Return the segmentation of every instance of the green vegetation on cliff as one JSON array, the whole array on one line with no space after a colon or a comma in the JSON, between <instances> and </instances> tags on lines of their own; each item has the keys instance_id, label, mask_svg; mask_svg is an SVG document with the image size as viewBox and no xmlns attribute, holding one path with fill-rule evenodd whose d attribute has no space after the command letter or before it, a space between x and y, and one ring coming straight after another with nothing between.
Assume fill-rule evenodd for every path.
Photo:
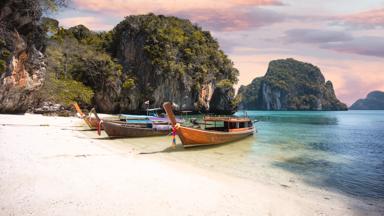
<instances>
[{"instance_id":1,"label":"green vegetation on cliff","mask_svg":"<svg viewBox=\"0 0 384 216\"><path fill-rule=\"evenodd\" d=\"M114 61L111 57L105 50L109 43L111 37L111 33L103 32L97 33L91 31L82 25L77 26L67 29L58 26L58 21L46 17L43 21L44 29L52 35L48 39L46 51L47 61L47 79L43 87L40 91L39 96L60 103L67 105L75 101L77 101L85 105L91 105L94 92L98 91L102 91L116 84L119 80L122 73L122 66Z\"/></svg>"},{"instance_id":2,"label":"green vegetation on cliff","mask_svg":"<svg viewBox=\"0 0 384 216\"><path fill-rule=\"evenodd\" d=\"M266 75L262 77L254 79L248 86L242 86L239 90L238 97L241 98L241 106L246 109L286 110L347 110L346 105L340 102L335 95L332 83L329 81L325 82L324 78L318 67L292 59L287 59L283 60L275 60L270 62Z\"/></svg>"},{"instance_id":3,"label":"green vegetation on cliff","mask_svg":"<svg viewBox=\"0 0 384 216\"><path fill-rule=\"evenodd\" d=\"M121 95L127 96L128 100L119 102L119 107L123 109L134 110L142 109L143 102L149 99L154 106L159 106L166 100L171 100L178 104L184 109L199 111L230 112L235 109L232 102L234 95L233 85L237 82L238 70L234 68L232 63L219 47L218 42L212 37L210 33L193 24L188 20L180 19L176 17L169 17L160 15L148 14L149 15L128 16L113 29L111 46L107 48L112 54L123 66L124 86L130 86L129 90L122 90ZM217 98L211 100L211 95ZM208 102L213 100L215 103Z\"/></svg>"},{"instance_id":4,"label":"green vegetation on cliff","mask_svg":"<svg viewBox=\"0 0 384 216\"><path fill-rule=\"evenodd\" d=\"M219 47L218 43L210 34L188 20L152 14L127 17L110 32L94 32L81 25L66 29L60 27L57 20L41 17L43 12L56 10L67 3L67 0L5 0L0 3L0 77L2 85L0 85L0 112L24 112L29 108L33 109L48 101L67 104L77 100L85 105L95 106L101 112L136 112L145 109L143 102L149 100L152 106L160 106L165 101L173 101L183 109L205 112L230 113L236 109L235 93L233 86L237 81L238 71L230 60Z\"/></svg>"},{"instance_id":5,"label":"green vegetation on cliff","mask_svg":"<svg viewBox=\"0 0 384 216\"><path fill-rule=\"evenodd\" d=\"M251 83L249 85L245 86L243 85L239 88L238 93L236 97L238 100L240 104L242 109L248 109L252 110L259 109L259 103L260 99L259 98L259 94L261 83L263 79L263 77L258 77L254 79L253 79Z\"/></svg>"},{"instance_id":6,"label":"green vegetation on cliff","mask_svg":"<svg viewBox=\"0 0 384 216\"><path fill-rule=\"evenodd\" d=\"M193 24L188 20L180 19L176 17L157 16L152 13L147 15L129 16L115 27L113 31L113 41L112 50L118 58L123 54L119 52L127 38L139 42L140 50L135 50L145 56L149 64L156 70L163 73L164 76L187 75L193 75L195 81L202 83L207 79L207 75L218 77L226 77L227 81L232 85L237 81L238 71L234 68L232 63L219 47L218 42L212 37L210 33ZM137 67L132 60L128 66L132 73L137 73L134 68L129 67Z\"/></svg>"},{"instance_id":7,"label":"green vegetation on cliff","mask_svg":"<svg viewBox=\"0 0 384 216\"><path fill-rule=\"evenodd\" d=\"M180 105L182 109L223 113L231 113L236 107L233 84L237 82L238 71L234 68L232 63L219 47L217 41L206 31L188 21L174 17L168 17L160 15L149 14L137 16L128 16L111 31L107 32L94 32L81 25L65 29L59 26L57 21L49 18L45 18L41 20L44 31L47 32L47 47L45 53L47 57L47 81L41 91L50 92L53 96L48 98L67 105L72 100L78 100L85 105L96 105L99 110L105 112L121 112L138 111L144 109L143 102L149 100L153 106L160 106L165 101L170 100ZM73 84L79 88L73 89ZM63 98L63 95L71 96ZM91 94L93 99L89 100ZM43 96L47 94L39 94Z\"/></svg>"}]
</instances>

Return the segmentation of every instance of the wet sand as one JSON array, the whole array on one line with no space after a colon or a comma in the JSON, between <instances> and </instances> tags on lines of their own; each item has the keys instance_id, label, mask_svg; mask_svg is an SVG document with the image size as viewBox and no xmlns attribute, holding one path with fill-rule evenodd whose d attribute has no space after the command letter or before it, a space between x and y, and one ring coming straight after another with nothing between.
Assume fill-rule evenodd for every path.
<instances>
[{"instance_id":1,"label":"wet sand","mask_svg":"<svg viewBox=\"0 0 384 216\"><path fill-rule=\"evenodd\" d=\"M250 179L226 172L222 172L199 165L194 165L192 160L183 161L181 158L187 154L190 159L209 156L203 149L184 151L180 145L176 151L169 148L170 137L112 140L96 136L94 132L88 131L80 119L74 118L48 117L37 115L0 115L0 215L382 215L383 211L375 206L335 193L323 191L299 184L294 187L267 178L260 173L260 181L255 178ZM171 157L166 154L157 154L156 151L174 154L181 152L180 156ZM236 163L239 158L228 158L228 164ZM244 144L244 152L248 146ZM148 154L138 154L144 152Z\"/></svg>"}]
</instances>

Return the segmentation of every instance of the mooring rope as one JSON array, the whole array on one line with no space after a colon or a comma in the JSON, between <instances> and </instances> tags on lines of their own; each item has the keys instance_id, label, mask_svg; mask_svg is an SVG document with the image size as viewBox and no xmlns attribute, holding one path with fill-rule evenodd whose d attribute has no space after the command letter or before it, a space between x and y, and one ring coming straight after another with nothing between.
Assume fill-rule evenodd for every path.
<instances>
[{"instance_id":1,"label":"mooring rope","mask_svg":"<svg viewBox=\"0 0 384 216\"><path fill-rule=\"evenodd\" d=\"M101 134L101 129L103 120L100 120L97 125L97 132L100 137Z\"/></svg>"}]
</instances>

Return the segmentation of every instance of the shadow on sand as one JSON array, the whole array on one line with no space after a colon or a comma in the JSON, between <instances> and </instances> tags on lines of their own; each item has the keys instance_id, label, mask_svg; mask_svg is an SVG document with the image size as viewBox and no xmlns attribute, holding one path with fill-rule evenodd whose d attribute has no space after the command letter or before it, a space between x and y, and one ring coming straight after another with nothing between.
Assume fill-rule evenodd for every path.
<instances>
[{"instance_id":1,"label":"shadow on sand","mask_svg":"<svg viewBox=\"0 0 384 216\"><path fill-rule=\"evenodd\" d=\"M230 143L223 143L225 144L209 145L199 145L188 147L184 147L183 145L179 144L174 147L170 146L162 150L157 151L145 152L141 152L138 154L148 154L167 153L172 153L190 151L199 151L216 148L227 145L232 144Z\"/></svg>"},{"instance_id":2,"label":"shadow on sand","mask_svg":"<svg viewBox=\"0 0 384 216\"><path fill-rule=\"evenodd\" d=\"M171 146L168 147L162 150L157 151L143 152L138 153L140 154L152 154L163 153L167 153L188 152L201 151L218 148L226 146L239 145L244 145L251 146L254 140L254 136L250 136L246 138L235 142L223 143L224 144L207 145L198 145L185 147L181 144L177 144L175 148Z\"/></svg>"}]
</instances>

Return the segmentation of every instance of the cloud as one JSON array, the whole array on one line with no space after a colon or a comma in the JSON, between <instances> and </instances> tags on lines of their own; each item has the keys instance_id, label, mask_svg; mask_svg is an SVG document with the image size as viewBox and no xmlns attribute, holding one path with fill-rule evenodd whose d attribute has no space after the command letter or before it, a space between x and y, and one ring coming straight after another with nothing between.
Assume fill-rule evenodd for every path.
<instances>
[{"instance_id":1,"label":"cloud","mask_svg":"<svg viewBox=\"0 0 384 216\"><path fill-rule=\"evenodd\" d=\"M64 18L60 19L60 25L62 25L67 28L70 27L82 24L86 26L88 28L92 30L99 31L105 30L109 30L113 28L113 25L108 24L103 22L102 20L95 17L90 16L87 16L83 17L76 17Z\"/></svg>"},{"instance_id":2,"label":"cloud","mask_svg":"<svg viewBox=\"0 0 384 216\"><path fill-rule=\"evenodd\" d=\"M334 50L340 52L347 53L351 53L363 55L373 56L380 57L384 58L384 37L360 37L352 40L332 43L327 43L320 46L320 48L322 48Z\"/></svg>"},{"instance_id":3,"label":"cloud","mask_svg":"<svg viewBox=\"0 0 384 216\"><path fill-rule=\"evenodd\" d=\"M233 2L235 4L251 5L255 5L259 6L264 5L276 5L280 6L285 5L283 2L276 0L234 0L230 1Z\"/></svg>"},{"instance_id":4,"label":"cloud","mask_svg":"<svg viewBox=\"0 0 384 216\"><path fill-rule=\"evenodd\" d=\"M239 31L251 29L260 27L283 21L286 18L282 15L277 13L270 10L258 8L249 9L237 8L232 9L214 10L201 9L181 11L174 14L174 15L192 20L194 22L210 30L217 31Z\"/></svg>"},{"instance_id":5,"label":"cloud","mask_svg":"<svg viewBox=\"0 0 384 216\"><path fill-rule=\"evenodd\" d=\"M380 8L382 9L378 9L366 11L358 13L340 16L334 17L332 18L334 19L336 24L341 24L348 25L352 27L365 29L376 28L384 28L384 8Z\"/></svg>"},{"instance_id":6,"label":"cloud","mask_svg":"<svg viewBox=\"0 0 384 216\"><path fill-rule=\"evenodd\" d=\"M217 1L195 0L173 1L175 0L132 0L128 1L124 0L73 0L73 3L77 8L82 9L94 11L104 13L113 12L113 15L119 14L128 15L132 13L136 13L143 14L151 12L155 13L160 12L164 12L166 11L171 13L181 11L199 9L209 9L216 10L227 9L236 7L241 6L247 7L260 6L277 6L284 5L281 1L277 0L225 0Z\"/></svg>"},{"instance_id":7,"label":"cloud","mask_svg":"<svg viewBox=\"0 0 384 216\"><path fill-rule=\"evenodd\" d=\"M313 29L292 29L285 32L284 41L292 43L305 43L317 45L319 48L332 50L338 52L356 54L363 55L380 57L384 57L384 37L371 37L366 36L354 37L350 34L340 31L323 30Z\"/></svg>"},{"instance_id":8,"label":"cloud","mask_svg":"<svg viewBox=\"0 0 384 216\"><path fill-rule=\"evenodd\" d=\"M193 22L214 31L237 31L269 25L284 20L284 16L271 10L260 8L260 6L281 6L285 4L278 0L228 0L216 1L194 0L177 1L169 0L158 1L142 0L133 0L129 1L117 0L112 1L102 0L74 0L73 3L76 8L90 12L101 14L121 17L136 14L146 14L151 12L157 14L171 15L189 19Z\"/></svg>"},{"instance_id":9,"label":"cloud","mask_svg":"<svg viewBox=\"0 0 384 216\"><path fill-rule=\"evenodd\" d=\"M353 37L349 34L344 32L338 31L325 30L313 29L293 29L285 32L285 39L287 42L314 43L326 43L333 42L348 41L353 39Z\"/></svg>"}]
</instances>

